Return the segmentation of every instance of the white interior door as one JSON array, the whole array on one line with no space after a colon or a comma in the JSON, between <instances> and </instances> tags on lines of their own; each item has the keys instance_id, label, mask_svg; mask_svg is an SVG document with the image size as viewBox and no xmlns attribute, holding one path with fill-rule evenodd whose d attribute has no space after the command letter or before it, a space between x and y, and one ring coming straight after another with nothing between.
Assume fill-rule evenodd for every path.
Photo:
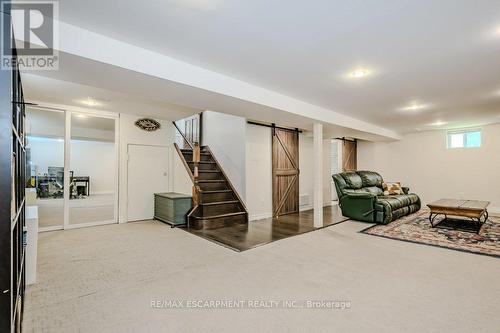
<instances>
[{"instance_id":1,"label":"white interior door","mask_svg":"<svg viewBox=\"0 0 500 333\"><path fill-rule=\"evenodd\" d=\"M168 192L168 159L169 151L167 147L163 147L142 145L128 145L128 146L128 207L127 211L128 217L128 221L134 221L152 219L154 214L154 193Z\"/></svg>"}]
</instances>

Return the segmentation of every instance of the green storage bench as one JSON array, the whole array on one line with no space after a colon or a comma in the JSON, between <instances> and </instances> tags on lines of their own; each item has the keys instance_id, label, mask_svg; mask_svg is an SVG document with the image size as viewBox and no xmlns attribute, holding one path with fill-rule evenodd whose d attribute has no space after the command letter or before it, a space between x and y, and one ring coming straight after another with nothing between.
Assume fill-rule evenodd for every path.
<instances>
[{"instance_id":1,"label":"green storage bench","mask_svg":"<svg viewBox=\"0 0 500 333\"><path fill-rule=\"evenodd\" d=\"M191 196L183 194L171 192L165 193L155 193L154 204L154 219L156 219L169 224L173 227L180 225L185 225L187 222L187 215L192 207L192 200Z\"/></svg>"}]
</instances>

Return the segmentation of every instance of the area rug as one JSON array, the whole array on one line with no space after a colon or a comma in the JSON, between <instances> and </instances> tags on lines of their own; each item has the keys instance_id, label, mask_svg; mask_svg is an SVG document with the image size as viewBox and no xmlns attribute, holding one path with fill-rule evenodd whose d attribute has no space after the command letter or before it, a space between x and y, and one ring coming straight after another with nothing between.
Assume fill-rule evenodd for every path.
<instances>
[{"instance_id":1,"label":"area rug","mask_svg":"<svg viewBox=\"0 0 500 333\"><path fill-rule=\"evenodd\" d=\"M397 220L385 225L379 225L371 226L361 231L363 233L398 240L434 246L500 258L500 217L490 216L488 220L482 227L479 235L475 233L441 228L432 228L428 220L429 212L424 209L416 213Z\"/></svg>"}]
</instances>

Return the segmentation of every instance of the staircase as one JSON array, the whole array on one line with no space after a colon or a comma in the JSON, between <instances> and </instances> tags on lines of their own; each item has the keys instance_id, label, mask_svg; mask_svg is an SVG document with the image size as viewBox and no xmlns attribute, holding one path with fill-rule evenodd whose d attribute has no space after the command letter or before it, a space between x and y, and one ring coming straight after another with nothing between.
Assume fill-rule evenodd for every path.
<instances>
[{"instance_id":1,"label":"staircase","mask_svg":"<svg viewBox=\"0 0 500 333\"><path fill-rule=\"evenodd\" d=\"M228 178L208 146L199 147L191 144L186 148L186 144L181 150L176 142L175 147L185 166L193 182L193 196L194 208L188 215L187 223L189 228L198 229L214 229L235 224L244 224L248 223L248 213L244 204ZM196 155L199 150L199 162L194 162L198 159Z\"/></svg>"}]
</instances>

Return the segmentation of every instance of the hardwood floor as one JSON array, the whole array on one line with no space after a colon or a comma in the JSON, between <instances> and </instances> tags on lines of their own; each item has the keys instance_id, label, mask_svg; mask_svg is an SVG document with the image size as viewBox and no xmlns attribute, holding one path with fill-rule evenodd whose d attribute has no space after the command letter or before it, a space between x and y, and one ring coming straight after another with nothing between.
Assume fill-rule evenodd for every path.
<instances>
[{"instance_id":1,"label":"hardwood floor","mask_svg":"<svg viewBox=\"0 0 500 333\"><path fill-rule=\"evenodd\" d=\"M318 229L313 227L313 210L305 211L281 216L278 218L270 218L238 224L211 230L198 230L191 228L185 228L186 231L237 251L243 251L275 241L289 237L298 235ZM325 227L348 220L348 218L343 216L337 204L324 208L323 227Z\"/></svg>"}]
</instances>

